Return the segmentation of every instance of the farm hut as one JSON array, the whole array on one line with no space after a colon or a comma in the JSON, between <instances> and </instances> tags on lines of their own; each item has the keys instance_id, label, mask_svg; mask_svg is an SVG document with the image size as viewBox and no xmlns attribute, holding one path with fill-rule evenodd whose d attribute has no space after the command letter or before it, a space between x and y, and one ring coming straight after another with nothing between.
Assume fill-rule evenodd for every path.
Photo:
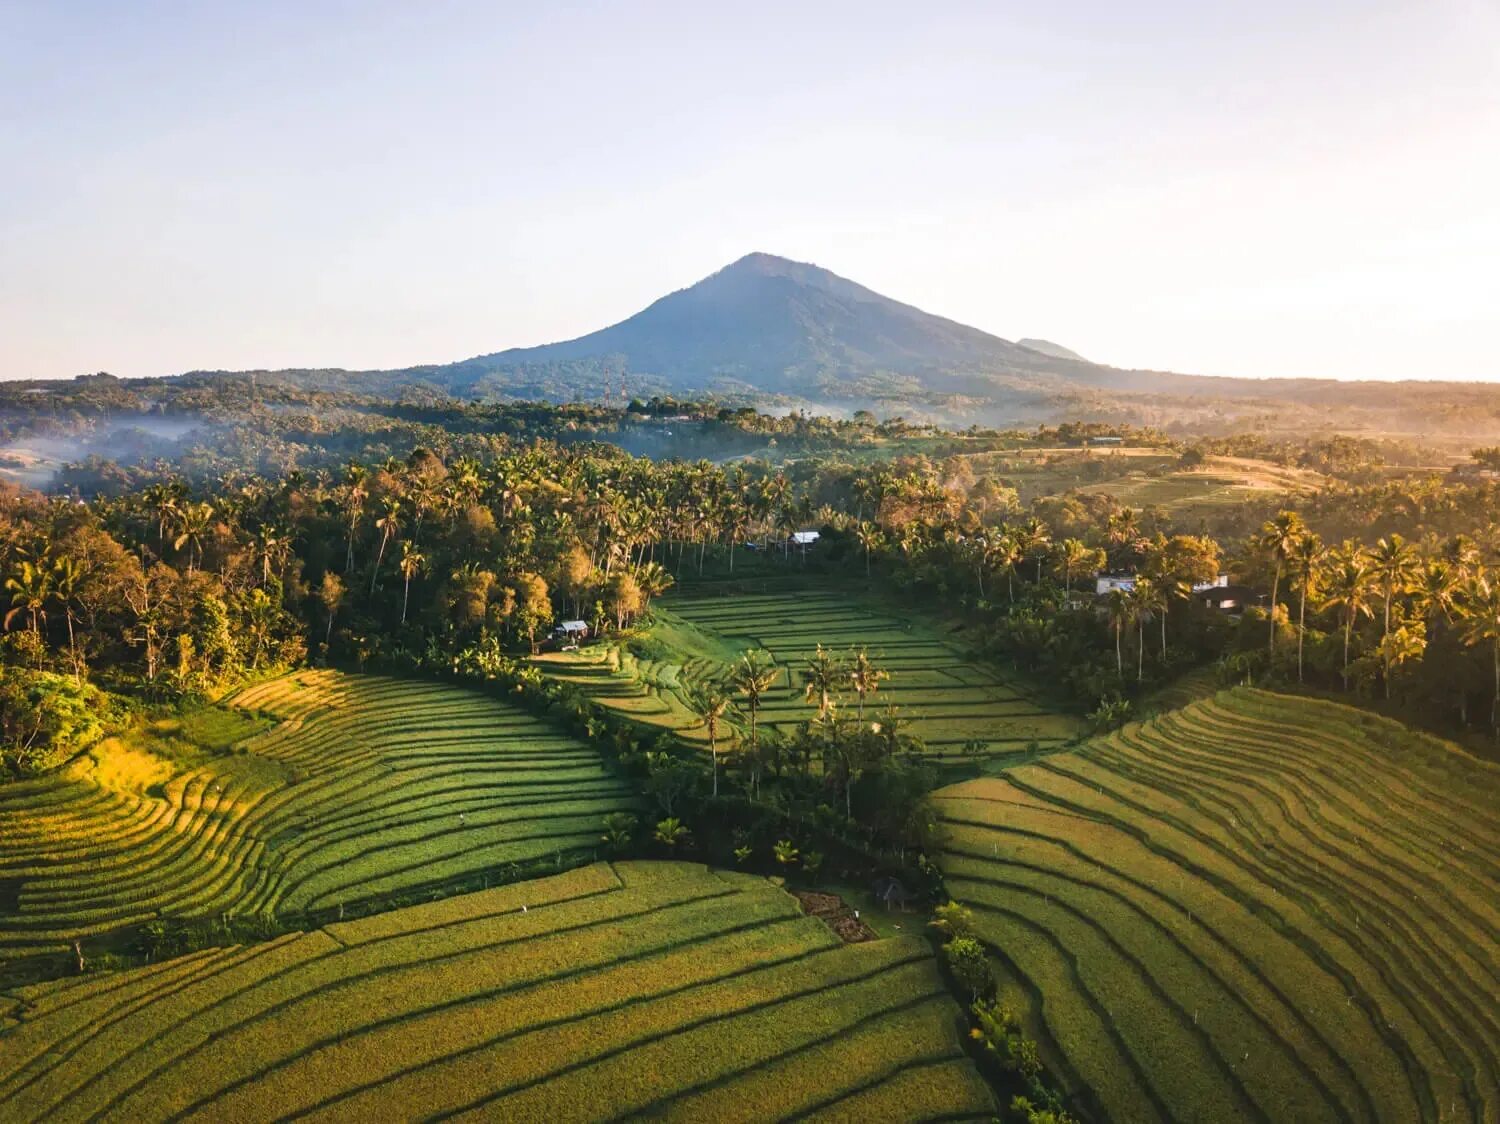
<instances>
[{"instance_id":1,"label":"farm hut","mask_svg":"<svg viewBox=\"0 0 1500 1124\"><path fill-rule=\"evenodd\" d=\"M820 538L820 532L815 530L802 530L793 532L791 536L792 543L805 549L810 546L818 542Z\"/></svg>"},{"instance_id":2,"label":"farm hut","mask_svg":"<svg viewBox=\"0 0 1500 1124\"><path fill-rule=\"evenodd\" d=\"M1100 572L1096 577L1095 591L1097 596L1104 596L1115 590L1130 591L1134 589L1137 576L1133 573L1122 573Z\"/></svg>"},{"instance_id":3,"label":"farm hut","mask_svg":"<svg viewBox=\"0 0 1500 1124\"><path fill-rule=\"evenodd\" d=\"M589 634L589 625L583 620L568 620L560 623L554 630L554 637L572 641L579 641L587 638Z\"/></svg>"},{"instance_id":4,"label":"farm hut","mask_svg":"<svg viewBox=\"0 0 1500 1124\"><path fill-rule=\"evenodd\" d=\"M910 893L901 882L893 877L883 877L876 880L872 887L873 894L887 910L899 909L904 912L908 910L912 897Z\"/></svg>"},{"instance_id":5,"label":"farm hut","mask_svg":"<svg viewBox=\"0 0 1500 1124\"><path fill-rule=\"evenodd\" d=\"M1249 586L1224 583L1208 587L1197 594L1207 607L1228 613L1242 613L1246 607L1256 604L1264 597Z\"/></svg>"}]
</instances>

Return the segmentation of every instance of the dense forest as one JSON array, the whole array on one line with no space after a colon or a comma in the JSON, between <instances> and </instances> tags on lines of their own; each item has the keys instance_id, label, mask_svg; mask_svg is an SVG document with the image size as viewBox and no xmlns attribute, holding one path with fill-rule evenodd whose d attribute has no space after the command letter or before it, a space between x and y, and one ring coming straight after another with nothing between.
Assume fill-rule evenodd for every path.
<instances>
[{"instance_id":1,"label":"dense forest","mask_svg":"<svg viewBox=\"0 0 1500 1124\"><path fill-rule=\"evenodd\" d=\"M36 706L6 706L7 763L14 772L44 768L75 743L71 723L96 721L98 707L74 704L98 688L154 698L209 692L267 668L311 662L408 663L478 647L524 654L566 615L605 629L627 629L673 581L747 565L745 545L783 544L799 528L823 532L812 568L914 592L979 622L975 642L988 655L1029 671L1066 705L1116 720L1184 671L1214 665L1225 680L1275 680L1371 698L1458 733L1492 721L1500 669L1500 596L1491 566L1500 549L1490 520L1498 484L1484 476L1370 479L1374 450L1356 443L1309 442L1299 455L1345 473L1289 510L1233 513L1240 523L1218 538L1176 525L1168 512L1119 505L1106 492L1049 494L1024 505L1002 477L976 472L958 434L930 456L901 422L816 422L723 410L698 422L718 430L803 438L821 430L835 448L778 462L753 457L731 464L634 456L584 430L627 424L596 408L404 408L409 424L445 434L442 453L420 446L377 462L271 473L226 470L219 454L177 465L151 460L126 468L98 461L68 468L57 483L74 496L8 491L0 500L0 557L7 607L4 649L9 697L36 699ZM1221 613L1192 592L1225 573L1255 591L1244 613ZM1021 442L1084 442L1090 431L968 436L981 451ZM300 414L278 413L272 428L289 443L307 438ZM1132 586L1094 597L1095 572L1136 575ZM637 417L682 417L680 404L641 404ZM528 429L567 430L571 440L527 436ZM851 455L885 442L887 457Z\"/></svg>"}]
</instances>

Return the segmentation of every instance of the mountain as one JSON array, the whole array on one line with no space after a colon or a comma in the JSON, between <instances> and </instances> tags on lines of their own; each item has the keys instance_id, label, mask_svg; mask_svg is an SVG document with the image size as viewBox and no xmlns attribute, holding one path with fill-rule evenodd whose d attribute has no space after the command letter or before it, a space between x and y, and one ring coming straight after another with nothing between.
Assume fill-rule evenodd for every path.
<instances>
[{"instance_id":1,"label":"mountain","mask_svg":"<svg viewBox=\"0 0 1500 1124\"><path fill-rule=\"evenodd\" d=\"M713 388L789 394L853 395L886 392L974 392L996 375L1079 376L1090 365L1063 348L1022 346L884 296L822 268L754 252L689 287L667 295L624 321L572 340L480 356L452 366L474 373L521 373L558 365L597 364L676 392Z\"/></svg>"},{"instance_id":2,"label":"mountain","mask_svg":"<svg viewBox=\"0 0 1500 1124\"><path fill-rule=\"evenodd\" d=\"M1270 427L1293 415L1300 425L1401 433L1446 401L1481 402L1485 417L1500 417L1494 391L1434 382L1420 385L1301 379L1228 378L1110 367L1088 361L1065 347L1035 337L1013 342L894 300L819 267L754 252L685 289L666 295L622 322L570 341L502 351L452 363L380 371L306 370L240 373L271 382L422 401L438 396L485 400L564 401L650 395L711 396L732 403L845 410L863 407L925 420L1003 425L1079 419L1220 430L1249 421ZM230 373L201 371L178 376L188 380L217 378Z\"/></svg>"}]
</instances>

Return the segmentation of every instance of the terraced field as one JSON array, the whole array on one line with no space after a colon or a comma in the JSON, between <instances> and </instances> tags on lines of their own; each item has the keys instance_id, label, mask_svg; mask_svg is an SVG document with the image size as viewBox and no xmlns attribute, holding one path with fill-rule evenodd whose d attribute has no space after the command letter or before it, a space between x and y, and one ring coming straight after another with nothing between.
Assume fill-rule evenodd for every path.
<instances>
[{"instance_id":1,"label":"terraced field","mask_svg":"<svg viewBox=\"0 0 1500 1124\"><path fill-rule=\"evenodd\" d=\"M235 752L173 776L161 786L138 793L79 780L55 779L0 787L0 959L63 948L75 938L162 917L216 917L223 913L296 913L436 884L550 856L594 858L604 814L633 806L634 799L592 748L506 704L456 686L308 670L243 689L230 704L280 719L276 725L240 743Z\"/></svg>"},{"instance_id":2,"label":"terraced field","mask_svg":"<svg viewBox=\"0 0 1500 1124\"><path fill-rule=\"evenodd\" d=\"M1073 1087L1090 1090L1104 1115L1117 1120L1285 1120L1496 1121L1500 1106L1500 771L1438 740L1336 704L1238 688L1056 755L940 791L937 798L949 831L942 863L952 895L970 904L1002 968L1012 1001L1025 1006L1051 1060Z\"/></svg>"},{"instance_id":3,"label":"terraced field","mask_svg":"<svg viewBox=\"0 0 1500 1124\"><path fill-rule=\"evenodd\" d=\"M801 689L800 669L819 643L837 655L862 646L891 676L869 703L877 710L892 702L936 755L955 756L966 741L982 740L991 754L1016 753L1035 741L1044 747L1065 740L1078 730L1073 718L1048 712L995 673L968 661L938 626L919 620L905 619L833 591L806 590L797 592L725 596L711 594L672 598L669 610L716 637L732 653L758 647L769 651L783 669L782 679L768 696L760 721L789 730L811 715ZM690 664L683 669L687 676L719 674L715 668Z\"/></svg>"},{"instance_id":4,"label":"terraced field","mask_svg":"<svg viewBox=\"0 0 1500 1124\"><path fill-rule=\"evenodd\" d=\"M143 969L32 986L0 1000L0 1104L8 1121L377 1120L416 1118L583 1121L647 1116L723 1121L801 1117L850 1120L991 1119L998 1109L959 1046L961 1014L941 983L927 942L913 936L846 945L766 880L682 864L622 863L590 865L567 874L391 912L251 947L215 949Z\"/></svg>"}]
</instances>

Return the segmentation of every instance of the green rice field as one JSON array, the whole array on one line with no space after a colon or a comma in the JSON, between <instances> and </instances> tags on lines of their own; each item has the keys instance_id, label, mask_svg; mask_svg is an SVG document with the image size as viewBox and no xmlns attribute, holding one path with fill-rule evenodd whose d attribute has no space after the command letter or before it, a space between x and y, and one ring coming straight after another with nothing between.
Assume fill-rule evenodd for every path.
<instances>
[{"instance_id":1,"label":"green rice field","mask_svg":"<svg viewBox=\"0 0 1500 1124\"><path fill-rule=\"evenodd\" d=\"M936 756L957 756L966 741L981 741L990 756L1023 751L1034 743L1045 748L1075 735L1079 724L1069 716L1052 713L996 672L976 664L962 655L953 636L928 619L898 616L895 611L828 590L810 590L756 594L701 594L671 598L669 610L716 639L726 651L736 654L750 648L766 649L783 669L781 680L768 696L760 721L789 730L814 713L803 695L800 670L819 643L837 656L864 647L874 662L891 674L867 703L867 713L876 713L892 702ZM686 675L716 675L715 668L690 664L685 667ZM846 692L842 707L847 714L858 704L852 692Z\"/></svg>"},{"instance_id":2,"label":"green rice field","mask_svg":"<svg viewBox=\"0 0 1500 1124\"><path fill-rule=\"evenodd\" d=\"M998 1113L992 1094L961 1050L962 1016L940 979L928 942L918 937L895 937L847 945L768 880L679 863L599 863L547 878L402 909L248 947L217 948L142 968L24 987L0 999L0 1106L11 1121L207 1121L461 1119L575 1121L654 1117L688 1120L988 1120Z\"/></svg>"},{"instance_id":3,"label":"green rice field","mask_svg":"<svg viewBox=\"0 0 1500 1124\"><path fill-rule=\"evenodd\" d=\"M1001 971L1005 999L1024 1012L1051 1066L1105 1118L1123 1121L1497 1121L1500 1108L1500 770L1388 720L1339 705L1240 687L1063 752L942 790L936 796L948 832L941 861L951 895L969 905Z\"/></svg>"},{"instance_id":4,"label":"green rice field","mask_svg":"<svg viewBox=\"0 0 1500 1124\"><path fill-rule=\"evenodd\" d=\"M137 770L162 780L139 790L73 775L0 787L0 960L64 948L75 939L161 918L216 918L223 914L295 914L396 893L406 893L550 857L578 861L594 858L605 814L635 806L635 798L594 749L503 702L456 686L323 671L305 671L240 689L228 706L276 720L222 754L180 771L152 758ZM107 759L96 775L112 777Z\"/></svg>"}]
</instances>

